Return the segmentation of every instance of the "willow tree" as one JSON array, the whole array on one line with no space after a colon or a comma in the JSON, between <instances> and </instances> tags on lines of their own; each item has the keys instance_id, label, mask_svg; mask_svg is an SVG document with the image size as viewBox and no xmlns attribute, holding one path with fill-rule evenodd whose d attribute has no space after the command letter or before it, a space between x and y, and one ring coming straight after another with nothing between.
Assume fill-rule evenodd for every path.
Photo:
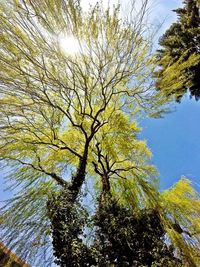
<instances>
[{"instance_id":1,"label":"willow tree","mask_svg":"<svg viewBox=\"0 0 200 267\"><path fill-rule=\"evenodd\" d=\"M24 258L38 266L46 266L50 264L52 255L51 240L55 254L62 248L61 254L56 254L60 266L84 266L84 256L88 259L90 265L94 264L94 251L91 246L92 234L88 244L84 236L90 236L87 230L92 228L88 219L88 210L83 207L80 199L85 190L94 192L103 203L105 198L103 192L110 194L122 205L130 204L135 212L145 208L155 208L155 203L159 203L155 176L156 171L148 162L150 155L145 143L136 139L139 129L134 120L137 110L141 109L151 115L159 114L162 105L165 101L161 94L153 89L151 75L154 69L154 59L151 55L151 35L145 28L145 16L147 1L144 1L137 14L132 6L129 16L122 16L120 7L104 9L100 3L83 12L79 1L52 0L48 1L10 0L0 2L0 40L1 44L0 55L0 121L1 125L0 152L1 166L7 170L7 178L9 186L14 189L15 194L12 199L8 200L1 214L2 238ZM62 262L68 252L71 262Z\"/></svg>"},{"instance_id":2,"label":"willow tree","mask_svg":"<svg viewBox=\"0 0 200 267\"><path fill-rule=\"evenodd\" d=\"M149 153L144 143L136 140L138 129L133 121L134 113L138 107L152 115L158 112L162 99L152 88L151 75L154 67L151 52L150 33L145 29L144 24L147 1L143 2L139 11L135 13L133 5L128 16L122 16L119 6L105 9L99 3L85 12L83 11L79 1L36 1L12 0L0 3L1 36L0 60L1 64L0 77L0 121L1 125L0 156L2 166L9 169L7 177L10 186L15 188L16 195L6 203L1 222L3 228L2 232L8 243L16 248L17 252L30 262L36 259L36 265L40 263L43 256L45 266L48 257L52 255L49 248L50 228L54 231L52 207L60 193L67 198L65 202L72 206L77 202L88 177L93 178L97 191L99 187L99 173L106 168L112 181L112 190L118 193L120 181L127 179L129 171L130 183L135 185L135 199L140 200L143 192L146 197L151 196L151 187L146 178L154 175L154 169L146 163ZM102 148L106 151L104 165L100 163ZM57 204L56 215L63 209ZM76 235L77 241L81 232L77 229Z\"/></svg>"}]
</instances>

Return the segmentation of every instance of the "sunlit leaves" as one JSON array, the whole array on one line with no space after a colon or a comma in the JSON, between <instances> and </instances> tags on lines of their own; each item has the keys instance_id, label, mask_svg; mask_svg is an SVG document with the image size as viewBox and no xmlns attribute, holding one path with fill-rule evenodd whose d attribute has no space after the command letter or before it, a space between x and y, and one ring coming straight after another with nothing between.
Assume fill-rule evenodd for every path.
<instances>
[{"instance_id":1,"label":"sunlit leaves","mask_svg":"<svg viewBox=\"0 0 200 267\"><path fill-rule=\"evenodd\" d=\"M198 266L199 262L198 251L200 243L200 226L199 222L200 214L200 205L199 194L192 187L190 181L185 178L181 178L175 185L175 186L165 191L161 195L161 204L164 211L163 217L165 217L164 222L168 233L171 240L177 248L179 253L183 255L187 263L188 261L189 266Z\"/></svg>"},{"instance_id":2,"label":"sunlit leaves","mask_svg":"<svg viewBox=\"0 0 200 267\"><path fill-rule=\"evenodd\" d=\"M135 211L145 208L155 208L159 199L157 187L156 170L149 162L151 154L147 147L146 142L138 140L139 128L136 121L137 110L144 111L149 115L159 115L166 100L153 87L152 76L155 61L151 54L151 40L144 24L145 4L135 18L122 19L119 6L105 10L99 3L85 12L81 8L79 1L44 0L40 1L9 0L0 4L0 65L0 158L2 165L9 168L8 181L14 190L18 190L14 198L9 201L3 210L2 226L8 242L15 245L25 258L33 259L36 254L38 261L42 258L41 250L45 253L49 243L49 223L46 204L49 199L57 194L61 187L68 188L75 200L90 177L97 187L87 186L98 197L102 194L103 178L109 180L110 192L120 204L127 205ZM173 202L167 201L171 191L162 196L162 209L172 213L175 204L181 210L175 215L182 220L181 224L185 223L181 213L191 205L187 199L180 204L176 198ZM60 44L61 35L72 36L80 46L80 53L65 53ZM193 226L198 228L198 221L194 220ZM186 213L186 218L190 219L191 215Z\"/></svg>"},{"instance_id":3,"label":"sunlit leaves","mask_svg":"<svg viewBox=\"0 0 200 267\"><path fill-rule=\"evenodd\" d=\"M74 190L79 194L84 181L86 172L91 179L95 179L97 186L96 190L101 191L101 178L98 174L108 169L113 195L120 191L119 198L124 199L120 183L126 179L127 186L131 180L136 194L148 193L147 176L151 176L153 182L155 170L148 162L150 155L145 142L136 140L139 130L134 120L135 111L138 106L149 114L158 109L161 103L153 105L158 102L157 92L152 88L151 75L154 63L151 53L151 42L145 34L148 28L142 28L136 20L123 19L120 14L121 10L119 6L105 10L99 3L87 11L82 10L79 1L28 1L15 1L9 0L0 4L0 41L1 45L0 54L0 124L0 158L2 165L9 168L8 180L14 190L21 190L17 197L10 201L3 214L11 222L7 226L10 232L9 241L15 242L19 231L24 234L24 242L16 242L19 248L26 241L34 255L33 242L27 240L32 232L32 225L28 223L31 217L39 225L35 231L38 235L38 239L49 239L47 231L40 227L43 223L48 224L45 205L50 193L55 194L60 187L72 184ZM80 46L80 53L71 53L70 49L65 53L60 44L61 36L72 36ZM145 6L137 15L137 20L141 22L145 11ZM29 257L25 246L21 254ZM99 158L107 158L101 165ZM100 171L96 174L94 165ZM74 182L77 173L78 183ZM16 215L11 216L16 209ZM19 219L19 228L16 227Z\"/></svg>"},{"instance_id":4,"label":"sunlit leaves","mask_svg":"<svg viewBox=\"0 0 200 267\"><path fill-rule=\"evenodd\" d=\"M179 60L171 65L168 64L170 57L167 55L160 60L160 63L165 66L167 66L161 71L159 70L156 75L158 74L157 87L162 88L163 92L168 95L169 99L172 97L179 99L181 98L186 88L192 87L192 72L187 71L190 68L195 67L199 64L200 58L200 56L196 54L191 55L187 60L184 60L185 56L184 53L179 59Z\"/></svg>"},{"instance_id":5,"label":"sunlit leaves","mask_svg":"<svg viewBox=\"0 0 200 267\"><path fill-rule=\"evenodd\" d=\"M27 258L30 263L35 263L36 265L40 265L42 256L46 255L46 261L50 263L53 260L52 257L50 234L50 223L47 219L46 212L46 203L49 194L50 195L57 189L54 183L46 181L46 179L42 178L42 183L33 180L38 175L33 173L29 175L33 182L27 183L25 187L21 189L19 193L5 203L4 212L1 219L1 240L4 241L9 242L11 248L14 247L17 254L19 255L23 255L23 258ZM16 173L16 175L20 177L20 173Z\"/></svg>"},{"instance_id":6,"label":"sunlit leaves","mask_svg":"<svg viewBox=\"0 0 200 267\"><path fill-rule=\"evenodd\" d=\"M159 42L160 48L157 52L157 61L159 68L155 73L157 80L156 85L157 89L162 91L168 97L172 96L178 101L180 101L182 96L189 90L191 96L194 96L197 101L199 98L199 90L200 84L199 77L200 63L199 50L200 46L199 31L200 22L199 11L199 1L193 0L185 0L183 3L183 7L174 10L177 14L178 17L177 22L173 23L161 38Z\"/></svg>"}]
</instances>

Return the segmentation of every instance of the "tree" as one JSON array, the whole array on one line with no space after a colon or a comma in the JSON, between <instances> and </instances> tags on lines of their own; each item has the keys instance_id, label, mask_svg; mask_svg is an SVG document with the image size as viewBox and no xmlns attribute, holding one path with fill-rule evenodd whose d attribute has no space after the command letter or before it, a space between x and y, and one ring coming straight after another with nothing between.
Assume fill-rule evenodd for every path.
<instances>
[{"instance_id":1,"label":"tree","mask_svg":"<svg viewBox=\"0 0 200 267\"><path fill-rule=\"evenodd\" d=\"M100 206L95 218L95 224L98 228L97 233L97 237L94 243L98 256L98 266L154 266L183 266L182 261L174 256L174 249L166 245L164 238L166 232L162 224L159 213L155 209L143 210L139 216L133 215L133 212L125 207L120 206L117 202L112 199L102 206Z\"/></svg>"},{"instance_id":2,"label":"tree","mask_svg":"<svg viewBox=\"0 0 200 267\"><path fill-rule=\"evenodd\" d=\"M178 249L177 251L181 258L186 262L186 266L199 266L200 262L199 253L200 231L199 215L200 209L200 205L199 194L192 188L191 183L186 177L182 177L173 187L165 191L161 195L161 206L160 206L163 219L162 220L165 226L166 232L168 233L169 237L174 245Z\"/></svg>"},{"instance_id":3,"label":"tree","mask_svg":"<svg viewBox=\"0 0 200 267\"><path fill-rule=\"evenodd\" d=\"M0 155L2 166L9 168L8 180L18 190L16 196L6 203L3 215L2 223L7 241L17 249L20 254L30 262L41 249L48 255L51 219L47 217L51 214L49 202L64 188L68 192L71 205L75 205L86 180L86 172L98 182L100 172L106 170L112 180L112 191L119 191L118 181L124 179L129 175L133 180L137 181L136 196L144 191L144 198L148 197L148 192L147 175L153 178L155 170L147 162L149 153L144 142L140 142L136 138L138 128L133 120L135 109L139 107L151 114L157 112L163 101L157 92L152 89L151 74L154 67L148 33L142 25L144 18L147 2L145 0L134 21L132 12L127 18L121 19L120 14L120 6L104 10L100 3L85 13L81 8L80 1L43 1L39 4L35 1L11 1L1 2L0 9L1 26L0 77L0 120L1 124ZM78 50L74 55L62 48L62 39L69 43L69 37L75 40ZM101 150L105 151L105 158L104 165L100 164ZM37 256L36 260L40 263L41 257ZM116 141L112 144L114 137Z\"/></svg>"},{"instance_id":4,"label":"tree","mask_svg":"<svg viewBox=\"0 0 200 267\"><path fill-rule=\"evenodd\" d=\"M139 129L135 121L138 108L151 115L160 114L166 99L152 87L151 74L154 70L154 59L151 55L151 45L148 32L144 27L144 19L147 1L143 2L141 9L133 20L133 7L128 17L122 18L119 6L105 10L100 3L84 13L79 1L45 0L39 3L36 1L12 0L0 3L1 33L0 66L0 121L1 125L0 142L0 156L2 167L9 168L8 177L9 185L15 189L16 195L6 203L2 211L1 225L3 238L24 258L38 266L47 266L51 263L52 251L50 244L52 240L54 253L60 266L66 266L66 258L70 260L67 266L90 266L96 264L96 256L100 250L92 246L93 236L87 241L84 236L90 236L88 231L95 228L88 218L88 211L83 204L84 194L88 186L99 199L99 203L93 202L96 207L104 203L107 195L119 203L119 208L124 212L123 207L127 206L133 214L137 215L138 222L140 212L154 208L164 215L164 206L160 205L155 168L149 163L150 153L145 142L137 140ZM66 52L62 45L73 40L77 48L75 53ZM155 235L155 248L164 235L158 221L158 231ZM151 214L150 219L150 231L153 237ZM162 241L161 246L167 253L169 252ZM167 221L162 214L163 221Z\"/></svg>"},{"instance_id":5,"label":"tree","mask_svg":"<svg viewBox=\"0 0 200 267\"><path fill-rule=\"evenodd\" d=\"M184 6L175 10L178 16L177 22L173 23L170 27L160 39L159 43L161 47L157 52L158 63L159 69L154 73L157 80L156 86L158 90L162 90L165 94L169 96L171 95L175 97L178 102L186 92L188 88L190 95L195 97L197 101L200 97L200 81L199 77L200 69L200 25L199 4L199 0L185 0L183 2Z\"/></svg>"}]
</instances>

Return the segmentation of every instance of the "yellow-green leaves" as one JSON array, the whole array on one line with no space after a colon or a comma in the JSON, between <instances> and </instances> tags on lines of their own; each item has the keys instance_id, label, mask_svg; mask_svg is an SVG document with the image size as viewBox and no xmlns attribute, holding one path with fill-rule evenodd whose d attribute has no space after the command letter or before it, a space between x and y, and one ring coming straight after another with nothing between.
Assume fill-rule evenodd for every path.
<instances>
[{"instance_id":1,"label":"yellow-green leaves","mask_svg":"<svg viewBox=\"0 0 200 267\"><path fill-rule=\"evenodd\" d=\"M177 182L175 186L165 191L162 195L163 200L170 209L179 210L180 210L180 213L186 212L191 213L195 212L200 212L200 203L198 199L198 194L191 185L191 183L187 178L183 178Z\"/></svg>"},{"instance_id":2,"label":"yellow-green leaves","mask_svg":"<svg viewBox=\"0 0 200 267\"><path fill-rule=\"evenodd\" d=\"M96 181L101 190L101 180L99 180L99 175L95 171L94 166L95 164L99 172L108 177L113 195L123 204L132 206L136 210L142 207L150 205L149 203L155 202L155 197L154 192L156 189L156 168L150 164L149 161L151 154L147 147L145 142L137 140L137 135L140 130L135 122L129 120L127 115L126 115L120 111L110 115L110 119L108 121L98 132L95 137L90 149L89 160L89 171L90 175L97 177Z\"/></svg>"},{"instance_id":3,"label":"yellow-green leaves","mask_svg":"<svg viewBox=\"0 0 200 267\"><path fill-rule=\"evenodd\" d=\"M186 52L176 62L170 65L168 63L170 59L169 55L164 56L160 61L160 64L164 65L168 65L161 72L160 69L157 73L158 75L157 86L163 90L161 91L169 97L167 98L174 97L178 99L182 96L185 90L185 88L188 88L192 86L192 72L188 72L188 69L199 64L200 60L200 56L197 54L193 54L186 60L184 60Z\"/></svg>"},{"instance_id":4,"label":"yellow-green leaves","mask_svg":"<svg viewBox=\"0 0 200 267\"><path fill-rule=\"evenodd\" d=\"M174 97L178 101L180 101L182 96L189 90L190 94L198 100L200 96L199 91L199 68L200 64L199 49L199 10L199 1L193 0L191 1L183 1L183 7L173 10L176 12L178 17L176 22L172 24L159 41L160 47L157 53L158 60L157 61L159 67L155 74L157 79L156 88L169 98Z\"/></svg>"},{"instance_id":5,"label":"yellow-green leaves","mask_svg":"<svg viewBox=\"0 0 200 267\"><path fill-rule=\"evenodd\" d=\"M198 266L200 262L198 256L198 252L200 244L200 202L199 195L191 185L191 183L188 179L183 177L171 188L165 191L161 195L161 203L163 211L164 224L167 230L169 236L172 242L177 248L179 253L184 255L186 263L187 261L190 266ZM176 225L179 225L177 229Z\"/></svg>"},{"instance_id":6,"label":"yellow-green leaves","mask_svg":"<svg viewBox=\"0 0 200 267\"><path fill-rule=\"evenodd\" d=\"M17 243L19 248L33 235L33 241L44 239L44 243L49 238L48 223L45 206L49 195L54 194L61 187L69 186L73 194L81 192L84 183L90 178L96 182L96 188L90 188L92 192L102 192L102 180L106 177L110 183L110 193L123 204L138 210L145 207L154 207L158 200L156 170L149 162L151 153L147 147L146 142L138 140L137 134L140 130L136 122L136 117L138 109L150 114L160 112L160 108L166 101L154 90L151 75L155 66L154 59L151 55L151 41L147 36L143 21L145 10L144 4L140 13L134 20L131 15L124 19L121 15L119 6L106 10L99 4L85 12L81 8L79 1L69 0L48 0L38 1L22 0L16 1L8 0L5 4L0 1L0 126L0 160L9 168L8 179L15 187L20 188L20 192L4 209L5 216L10 219L7 227L15 229L11 233L11 240ZM76 54L61 48L60 36L73 37L81 48ZM172 202L166 200L170 193L163 195L163 203L168 203L167 209L172 213L174 205L179 206L180 211L177 216L193 203L186 199L180 204L177 199ZM19 231L26 234L26 240L18 238ZM29 252L35 247L34 242L30 242ZM199 227L196 219L193 226ZM33 219L35 226L31 225ZM37 248L32 252L37 253ZM39 237L35 238L36 232Z\"/></svg>"}]
</instances>

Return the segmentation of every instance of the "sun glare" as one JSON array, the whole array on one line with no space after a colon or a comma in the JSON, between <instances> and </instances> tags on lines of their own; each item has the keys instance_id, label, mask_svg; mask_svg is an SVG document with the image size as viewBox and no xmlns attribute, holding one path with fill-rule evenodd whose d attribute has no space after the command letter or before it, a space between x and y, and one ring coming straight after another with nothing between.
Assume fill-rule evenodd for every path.
<instances>
[{"instance_id":1,"label":"sun glare","mask_svg":"<svg viewBox=\"0 0 200 267\"><path fill-rule=\"evenodd\" d=\"M65 53L74 55L78 53L79 51L80 53L80 45L77 39L72 36L63 36L65 37L61 37L59 43L60 41L60 46L61 48Z\"/></svg>"}]
</instances>

